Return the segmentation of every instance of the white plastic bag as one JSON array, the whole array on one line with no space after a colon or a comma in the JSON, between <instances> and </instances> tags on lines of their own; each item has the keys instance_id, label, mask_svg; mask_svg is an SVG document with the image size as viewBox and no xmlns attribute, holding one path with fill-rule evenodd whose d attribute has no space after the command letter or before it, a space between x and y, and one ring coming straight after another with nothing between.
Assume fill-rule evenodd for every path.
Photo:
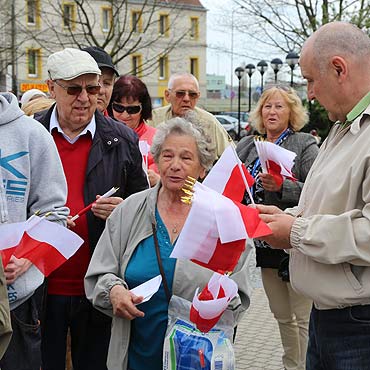
<instances>
[{"instance_id":1,"label":"white plastic bag","mask_svg":"<svg viewBox=\"0 0 370 370\"><path fill-rule=\"evenodd\" d=\"M207 333L201 333L189 319L189 314L191 302L176 296L172 296L169 308L169 322L164 343L163 356L163 370L235 370L235 358L231 340L233 333L234 321L232 313L228 311L225 312L216 326Z\"/></svg>"}]
</instances>

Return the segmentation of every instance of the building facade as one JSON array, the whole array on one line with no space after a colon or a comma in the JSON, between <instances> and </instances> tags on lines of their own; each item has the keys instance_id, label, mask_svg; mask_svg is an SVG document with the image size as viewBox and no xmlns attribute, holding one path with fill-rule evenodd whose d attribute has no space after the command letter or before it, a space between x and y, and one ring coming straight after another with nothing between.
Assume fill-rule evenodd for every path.
<instances>
[{"instance_id":1,"label":"building facade","mask_svg":"<svg viewBox=\"0 0 370 370\"><path fill-rule=\"evenodd\" d=\"M103 47L111 55L121 74L135 74L146 83L155 107L165 104L163 98L170 74L178 72L189 72L194 74L200 82L201 95L206 97L206 10L199 0L135 0L123 1L111 0L107 1L97 0L84 1L62 0L16 0L5 2L0 12L0 36L4 46L0 48L0 69L4 78L0 78L1 90L12 90L21 96L23 92L31 88L47 91L45 81L48 77L46 67L47 56L66 47L82 48L91 45ZM5 86L9 78L13 82L12 86Z\"/></svg>"}]
</instances>

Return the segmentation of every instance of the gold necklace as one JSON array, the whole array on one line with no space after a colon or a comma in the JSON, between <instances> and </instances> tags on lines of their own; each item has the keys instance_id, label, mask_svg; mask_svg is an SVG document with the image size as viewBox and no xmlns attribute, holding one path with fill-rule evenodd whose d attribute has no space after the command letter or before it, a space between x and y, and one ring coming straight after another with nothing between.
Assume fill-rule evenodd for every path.
<instances>
[{"instance_id":1,"label":"gold necklace","mask_svg":"<svg viewBox=\"0 0 370 370\"><path fill-rule=\"evenodd\" d=\"M175 223L172 228L171 230L173 234L177 234L179 232L178 227L179 226Z\"/></svg>"}]
</instances>

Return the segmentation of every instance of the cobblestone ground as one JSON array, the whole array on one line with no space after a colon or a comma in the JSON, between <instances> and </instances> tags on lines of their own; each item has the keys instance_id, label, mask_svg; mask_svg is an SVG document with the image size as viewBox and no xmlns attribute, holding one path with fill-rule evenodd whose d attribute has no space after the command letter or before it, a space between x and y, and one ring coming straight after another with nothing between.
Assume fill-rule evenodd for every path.
<instances>
[{"instance_id":1,"label":"cobblestone ground","mask_svg":"<svg viewBox=\"0 0 370 370\"><path fill-rule=\"evenodd\" d=\"M247 311L238 327L234 348L236 359L236 370L283 370L282 360L281 362L282 350L281 343L277 324L270 311L267 298L263 289L259 269L255 267L254 249L251 254L249 266L252 285L254 289L251 298L251 305Z\"/></svg>"}]
</instances>

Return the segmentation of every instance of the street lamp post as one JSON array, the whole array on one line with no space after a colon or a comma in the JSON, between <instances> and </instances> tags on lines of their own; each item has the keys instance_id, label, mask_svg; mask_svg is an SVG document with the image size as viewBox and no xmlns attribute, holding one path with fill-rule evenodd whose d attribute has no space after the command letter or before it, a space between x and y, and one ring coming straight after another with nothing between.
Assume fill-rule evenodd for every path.
<instances>
[{"instance_id":1,"label":"street lamp post","mask_svg":"<svg viewBox=\"0 0 370 370\"><path fill-rule=\"evenodd\" d=\"M270 63L275 75L275 84L277 84L277 75L282 66L283 63L282 60L278 58L273 58Z\"/></svg>"},{"instance_id":2,"label":"street lamp post","mask_svg":"<svg viewBox=\"0 0 370 370\"><path fill-rule=\"evenodd\" d=\"M249 101L248 112L252 111L251 110L251 92L252 94L251 87L251 79L253 72L254 74L255 68L254 64L247 64L245 68L245 70L247 73L249 77Z\"/></svg>"},{"instance_id":3,"label":"street lamp post","mask_svg":"<svg viewBox=\"0 0 370 370\"><path fill-rule=\"evenodd\" d=\"M290 66L291 70L291 79L290 86L293 87L293 71L295 67L298 63L299 59L299 55L296 53L292 51L291 53L290 51L286 57L286 61L289 66Z\"/></svg>"},{"instance_id":4,"label":"street lamp post","mask_svg":"<svg viewBox=\"0 0 370 370\"><path fill-rule=\"evenodd\" d=\"M261 94L263 91L263 76L266 71L268 67L268 65L266 61L265 60L261 60L257 65L257 69L258 69L261 75Z\"/></svg>"},{"instance_id":5,"label":"street lamp post","mask_svg":"<svg viewBox=\"0 0 370 370\"><path fill-rule=\"evenodd\" d=\"M235 69L235 75L237 76L238 80L238 140L240 140L241 133L240 114L241 91L241 79L244 75L245 71L243 67L240 66Z\"/></svg>"}]
</instances>

